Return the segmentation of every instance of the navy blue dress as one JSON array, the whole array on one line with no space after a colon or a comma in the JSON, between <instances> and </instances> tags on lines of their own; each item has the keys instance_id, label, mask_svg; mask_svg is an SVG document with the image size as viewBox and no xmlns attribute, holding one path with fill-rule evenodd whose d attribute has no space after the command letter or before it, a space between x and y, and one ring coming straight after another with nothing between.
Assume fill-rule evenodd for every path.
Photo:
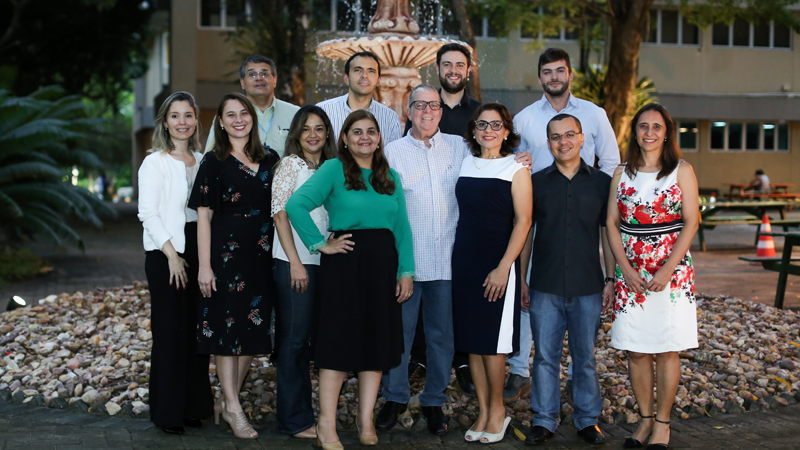
<instances>
[{"instance_id":1,"label":"navy blue dress","mask_svg":"<svg viewBox=\"0 0 800 450\"><path fill-rule=\"evenodd\" d=\"M519 257L510 269L508 285L504 296L492 303L485 297L483 283L490 272L497 268L507 249L513 229L515 216L511 188L511 184L514 174L524 166L514 161L514 155L491 160L476 158L469 154L463 162L455 190L459 209L459 215L452 259L452 279L455 350L471 354L490 355L514 353L519 350L520 292Z\"/></svg>"}]
</instances>

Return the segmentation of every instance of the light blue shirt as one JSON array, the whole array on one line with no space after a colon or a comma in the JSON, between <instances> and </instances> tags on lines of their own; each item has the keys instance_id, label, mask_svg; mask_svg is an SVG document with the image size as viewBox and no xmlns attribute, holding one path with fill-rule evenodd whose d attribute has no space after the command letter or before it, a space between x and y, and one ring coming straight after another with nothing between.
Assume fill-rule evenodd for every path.
<instances>
[{"instance_id":1,"label":"light blue shirt","mask_svg":"<svg viewBox=\"0 0 800 450\"><path fill-rule=\"evenodd\" d=\"M451 258L459 214L455 193L455 186L459 177L462 161L471 152L461 136L445 134L438 132L430 139L431 147L427 147L424 142L414 139L409 132L406 136L387 145L385 153L390 165L400 176L404 191L407 211L412 233L416 276L415 281L452 280Z\"/></svg>"},{"instance_id":2,"label":"light blue shirt","mask_svg":"<svg viewBox=\"0 0 800 450\"><path fill-rule=\"evenodd\" d=\"M594 166L595 154L599 159L600 170L612 176L615 170L620 163L620 154L614 131L604 110L592 103L575 97L570 93L567 106L557 113L547 100L545 95L538 101L525 108L514 117L514 129L521 137L521 141L518 151L526 151L531 154L532 162L531 172L535 173L552 165L554 159L548 145L546 127L548 122L555 116L562 113L573 115L580 120L584 137L584 143L581 149L581 158L590 166Z\"/></svg>"}]
</instances>

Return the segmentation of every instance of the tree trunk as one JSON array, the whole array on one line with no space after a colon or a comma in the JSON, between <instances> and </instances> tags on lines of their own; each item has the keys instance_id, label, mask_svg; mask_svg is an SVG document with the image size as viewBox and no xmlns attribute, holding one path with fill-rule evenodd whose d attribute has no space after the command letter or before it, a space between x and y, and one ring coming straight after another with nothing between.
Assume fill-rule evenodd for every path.
<instances>
[{"instance_id":1,"label":"tree trunk","mask_svg":"<svg viewBox=\"0 0 800 450\"><path fill-rule=\"evenodd\" d=\"M469 96L479 101L482 101L480 86L479 72L476 42L466 9L464 0L451 0L451 8L459 24L459 39L465 42L473 48L472 74L468 81L466 89Z\"/></svg>"},{"instance_id":2,"label":"tree trunk","mask_svg":"<svg viewBox=\"0 0 800 450\"><path fill-rule=\"evenodd\" d=\"M649 20L649 13L653 0L613 0L608 2L611 10L611 16L609 21L611 32L609 52L608 71L606 77L605 110L619 142L625 142L628 132L625 117L629 112L629 101L631 92L635 89L637 78L638 58L643 38L642 33Z\"/></svg>"},{"instance_id":3,"label":"tree trunk","mask_svg":"<svg viewBox=\"0 0 800 450\"><path fill-rule=\"evenodd\" d=\"M287 58L287 72L288 78L284 78L289 84L293 96L292 103L301 106L305 104L306 96L305 97L306 79L305 64L307 28L309 18L308 1L290 0L287 5L291 22L290 31L291 35Z\"/></svg>"}]
</instances>

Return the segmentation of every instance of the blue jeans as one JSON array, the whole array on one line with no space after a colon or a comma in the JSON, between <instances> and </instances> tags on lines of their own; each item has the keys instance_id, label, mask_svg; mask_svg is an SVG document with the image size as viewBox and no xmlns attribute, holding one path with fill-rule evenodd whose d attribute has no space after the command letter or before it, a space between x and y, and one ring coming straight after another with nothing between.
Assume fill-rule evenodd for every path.
<instances>
[{"instance_id":1,"label":"blue jeans","mask_svg":"<svg viewBox=\"0 0 800 450\"><path fill-rule=\"evenodd\" d=\"M290 264L286 261L275 259L273 267L278 299L276 311L276 322L279 360L277 364L277 377L280 388L277 395L277 419L279 431L284 434L297 434L313 426L315 422L312 406L312 389L310 377L310 332L314 315L316 289L319 265L305 265L309 278L308 289L302 294L291 288Z\"/></svg>"},{"instance_id":2,"label":"blue jeans","mask_svg":"<svg viewBox=\"0 0 800 450\"><path fill-rule=\"evenodd\" d=\"M602 292L594 295L578 297L563 297L532 290L531 307L531 322L535 351L532 374L531 408L535 412L532 422L532 426L542 426L554 432L558 426L561 393L559 380L562 349L565 332L569 332L568 344L573 366L573 378L572 385L574 405L573 420L576 428L580 429L597 424L597 419L601 413L602 403L594 353L602 306Z\"/></svg>"},{"instance_id":3,"label":"blue jeans","mask_svg":"<svg viewBox=\"0 0 800 450\"><path fill-rule=\"evenodd\" d=\"M389 401L405 404L410 400L410 389L408 377L408 366L411 348L415 333L421 302L423 310L423 322L427 352L426 379L424 389L420 396L421 406L442 406L447 398L444 392L450 381L451 365L454 353L453 321L452 314L452 284L450 280L439 280L437 281L414 282L413 295L402 305L404 341L404 350L400 365L390 370L382 379L384 397Z\"/></svg>"},{"instance_id":4,"label":"blue jeans","mask_svg":"<svg viewBox=\"0 0 800 450\"><path fill-rule=\"evenodd\" d=\"M532 333L529 310L521 309L520 332L520 352L508 356L507 360L510 366L510 373L526 377L530 377L530 370L529 361L532 344Z\"/></svg>"}]
</instances>

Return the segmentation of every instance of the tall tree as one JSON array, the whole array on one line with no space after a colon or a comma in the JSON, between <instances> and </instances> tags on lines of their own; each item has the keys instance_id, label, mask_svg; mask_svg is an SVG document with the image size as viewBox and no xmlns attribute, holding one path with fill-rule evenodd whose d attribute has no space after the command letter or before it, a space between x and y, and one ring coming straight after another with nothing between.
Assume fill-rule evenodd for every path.
<instances>
[{"instance_id":1,"label":"tall tree","mask_svg":"<svg viewBox=\"0 0 800 450\"><path fill-rule=\"evenodd\" d=\"M240 61L254 54L259 54L270 58L276 63L278 74L277 96L286 101L299 105L305 104L306 72L305 73L307 31L311 17L308 0L272 0L253 2L253 13L251 19L244 21L228 36L236 48L235 59Z\"/></svg>"},{"instance_id":2,"label":"tall tree","mask_svg":"<svg viewBox=\"0 0 800 450\"><path fill-rule=\"evenodd\" d=\"M523 32L529 35L552 35L562 28L573 31L595 19L603 20L608 27L607 38L607 70L605 93L606 102L604 106L613 128L619 137L624 131L625 118L633 106L630 102L631 94L636 86L639 55L645 31L649 25L649 10L653 4L653 0L495 0L490 3L479 0L467 0L468 3L479 4L490 17L493 25L504 35L521 26ZM716 23L731 23L738 18L754 23L767 23L772 21L800 32L800 18L787 8L795 4L797 0L680 0L676 3L667 5L677 7L690 23L704 28ZM589 36L588 41L595 39Z\"/></svg>"},{"instance_id":3,"label":"tall tree","mask_svg":"<svg viewBox=\"0 0 800 450\"><path fill-rule=\"evenodd\" d=\"M467 93L478 101L482 101L482 97L480 87L480 81L477 52L477 45L464 0L451 0L451 8L459 26L459 39L472 47L473 51L473 66L472 75L469 79L467 85Z\"/></svg>"},{"instance_id":4,"label":"tall tree","mask_svg":"<svg viewBox=\"0 0 800 450\"><path fill-rule=\"evenodd\" d=\"M0 11L11 13L0 15L0 65L12 68L17 75L10 84L11 92L17 95L26 95L44 86L55 84L61 85L68 92L101 101L115 112L131 87L132 80L146 72L148 50L147 33L153 2L145 2L110 0L84 0L62 1L34 0L0 0Z\"/></svg>"}]
</instances>

